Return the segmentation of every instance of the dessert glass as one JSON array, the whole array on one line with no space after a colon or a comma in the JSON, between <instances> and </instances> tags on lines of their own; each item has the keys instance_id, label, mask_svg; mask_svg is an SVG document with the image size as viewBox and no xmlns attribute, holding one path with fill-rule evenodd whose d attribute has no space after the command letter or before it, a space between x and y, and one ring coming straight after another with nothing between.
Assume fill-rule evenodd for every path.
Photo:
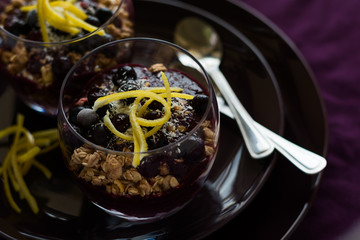
<instances>
[{"instance_id":1,"label":"dessert glass","mask_svg":"<svg viewBox=\"0 0 360 240\"><path fill-rule=\"evenodd\" d=\"M130 38L106 44L92 51L81 59L70 71L66 77L61 89L58 116L58 128L60 136L60 144L66 165L70 171L71 175L87 197L96 205L110 214L132 221L148 221L160 219L175 213L186 205L202 187L214 162L218 147L219 127L219 112L213 88L206 72L197 60L185 50L171 43L157 39L143 38ZM93 85L101 86L105 89L112 89L111 74L124 66L130 66L137 70L137 79L145 82L152 78L160 78L162 70L167 76L171 87L182 87L183 93L196 95L192 100L179 100L186 104L191 103L190 110L181 116L194 124L181 123L188 128L182 136L166 143L150 148L151 137L147 138L149 149L145 152L118 150L102 142L107 136L100 134L92 138L88 136L94 136L85 134L91 130L83 131L74 122L72 114L73 110L89 101L92 91L88 91ZM171 104L172 118L177 118L174 114L179 108L175 103L179 98L173 97ZM199 97L196 91L206 95L208 100L198 105ZM171 121L182 122L170 119L159 132L164 131L166 137ZM138 104L137 96L126 99L125 104ZM121 169L116 177L108 175L115 170L120 161ZM185 66L180 59L187 55L187 63L195 67ZM138 155L142 156L139 165L134 164L134 160ZM184 130L182 126L173 131L174 135ZM76 118L80 122L81 109ZM147 84L144 90L153 87ZM107 84L98 83L99 79ZM116 157L117 161L109 161ZM121 99L113 102L125 101ZM108 165L114 166L112 170ZM156 87L165 86L160 84Z\"/></svg>"},{"instance_id":2,"label":"dessert glass","mask_svg":"<svg viewBox=\"0 0 360 240\"><path fill-rule=\"evenodd\" d=\"M108 15L100 22L92 16L84 20L99 28L91 32L90 31L81 31L77 34L69 38L61 31L50 26L52 37L56 32L56 39L50 42L44 42L41 33L37 17L37 10L34 10L26 12L19 9L25 5L31 5L33 1L23 0L0 0L0 78L8 82L13 88L15 92L24 103L36 111L51 115L56 116L58 107L58 102L61 85L67 73L74 64L87 52L107 42L133 36L133 6L131 0L127 0L107 1L110 5L106 5L105 1L99 0L81 0L76 3L86 14L91 4L97 7L110 10L110 15ZM105 31L105 35L97 34L103 30ZM31 12L35 12L35 17L30 14Z\"/></svg>"}]
</instances>

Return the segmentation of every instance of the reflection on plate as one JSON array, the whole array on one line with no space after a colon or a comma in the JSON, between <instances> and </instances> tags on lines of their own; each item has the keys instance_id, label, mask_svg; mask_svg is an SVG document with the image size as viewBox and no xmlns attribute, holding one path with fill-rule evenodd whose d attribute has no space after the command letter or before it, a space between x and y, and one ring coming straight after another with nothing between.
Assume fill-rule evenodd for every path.
<instances>
[{"instance_id":1,"label":"reflection on plate","mask_svg":"<svg viewBox=\"0 0 360 240\"><path fill-rule=\"evenodd\" d=\"M216 162L206 186L188 206L178 213L162 221L144 224L130 223L107 215L88 201L67 177L59 151L43 160L47 162L54 174L52 181L47 181L35 173L29 176L31 190L38 198L42 212L35 218L25 207L22 215L14 214L9 208L3 195L0 196L0 230L6 237L18 239L30 238L61 239L108 239L137 237L142 238L165 238L174 239L180 237L184 239L203 237L218 229L211 237L224 236L235 229L246 239L265 239L260 236L272 236L279 240L293 226L298 216L302 216L303 205L314 197L310 190L319 176L310 177L299 172L282 158L276 155L261 161L251 159L243 146L242 138L233 121L222 117L220 147ZM168 40L172 39L172 32L177 21L185 16L196 15L204 18L212 24L223 38L225 54L222 69L236 91L240 99L255 119L269 128L278 132L282 129L283 119L283 109L277 84L270 70L262 64L261 57L239 30L241 26L246 28L250 26L246 20L258 20L253 29L266 28L264 24L242 7L235 6L227 2L222 8L234 12L239 26L217 13L218 9L207 1L196 2L217 15L213 15L178 1L134 1L136 12L136 24L138 35L158 37ZM297 71L278 61L272 61L278 56L267 52L264 55L275 70L284 67L288 72L281 74L275 73L282 93L286 91L285 101L286 119L285 132L286 136L298 143L306 144L309 149L314 150L313 145L318 144L320 153L324 146L322 141L314 140L307 131L295 131L300 126L307 126L302 119L315 117L315 123L323 124L322 105L318 106L319 99L311 78L300 60L284 42L283 46L291 53L285 56L292 56L291 60L299 67ZM289 76L301 73L305 76L303 84L315 94L309 96L315 102L313 109L301 111L300 120L292 121L297 117L289 108L304 104L301 96L297 95L297 86ZM25 112L27 122L35 123L30 128L38 128L42 126L55 126L55 122L43 118L18 104L15 110ZM1 105L13 99L10 89L6 89L6 99L0 98ZM292 198L301 197L292 204L284 204L283 194ZM257 43L264 35L251 33L252 41ZM321 140L321 133L310 127L310 132ZM272 32L272 37L280 42L284 41ZM270 226L274 229L270 232L266 232ZM289 184L294 184L294 189L290 188ZM151 8L151 17L147 14ZM321 113L309 115L316 111ZM1 126L8 124L1 122ZM303 181L301 185L296 181ZM289 211L289 215L282 213ZM232 24L227 24L224 19Z\"/></svg>"}]
</instances>

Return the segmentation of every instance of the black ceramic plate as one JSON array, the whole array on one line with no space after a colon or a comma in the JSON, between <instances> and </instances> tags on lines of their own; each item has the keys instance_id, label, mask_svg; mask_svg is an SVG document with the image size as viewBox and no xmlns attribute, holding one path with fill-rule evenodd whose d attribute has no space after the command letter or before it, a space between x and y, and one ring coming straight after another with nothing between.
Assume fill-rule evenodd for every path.
<instances>
[{"instance_id":1,"label":"black ceramic plate","mask_svg":"<svg viewBox=\"0 0 360 240\"><path fill-rule=\"evenodd\" d=\"M233 122L222 117L220 152L210 178L204 190L184 209L177 214L162 221L149 224L137 224L121 221L102 212L86 200L72 182L69 181L63 167L59 152L44 157L43 161L47 161L54 173L53 179L49 182L33 171L29 178L31 189L38 198L41 209L39 216L32 215L24 205L24 213L18 216L11 211L3 195L0 196L0 232L6 237L16 239L32 238L43 239L90 239L95 238L112 239L137 237L142 238L201 238L223 227L208 237L228 236L234 229L245 239L269 239L272 235L275 240L287 235L287 230L291 231L308 208L306 204L313 198L319 175L311 177L299 172L282 158L275 155L262 161L251 160L243 146L241 135ZM173 1L134 1L136 12L137 26L139 35L160 37L171 41L173 27L177 20L187 15L196 15L204 18L213 24L224 39L225 53L222 69L231 82L245 106L257 121L276 131L282 129L283 113L276 82L269 69L263 68L263 62L257 58L256 49L238 30L243 26L253 29L251 25L230 25L225 22L231 20L219 14L216 7L207 9L211 14L199 10L192 6ZM284 52L279 48L269 54L264 54L268 60L276 59L277 55L286 53L282 61L269 62L272 68L277 69L284 67L286 73L281 75L275 73L282 91L286 90L286 96L284 101L286 117L285 134L294 141L320 153L324 150L325 142L324 118L322 105L311 77L301 60L286 43L263 22L243 7L238 7L226 2L223 8L236 13L240 23L255 21L253 30L260 28L267 30L273 38L284 46ZM10 117L0 120L0 128L10 123L14 113L20 111L25 113L28 127L32 129L55 126L55 122L40 116L19 104L11 105L14 98L8 88L0 99L2 115ZM303 108L299 111L289 111L305 104L304 95L297 95L303 84L311 94L307 99L316 103L308 110ZM299 84L292 78L296 73L305 77L303 83ZM262 34L253 34L252 41L257 43L263 38ZM303 119L312 119L320 128L313 128ZM298 68L294 69L287 66L286 60L291 60ZM205 8L213 6L199 0L200 7ZM303 127L310 127L305 131L296 131ZM275 164L275 172L268 178ZM290 202L285 201L284 197L290 198ZM285 80L289 86L282 84ZM267 178L268 181L261 190Z\"/></svg>"},{"instance_id":2,"label":"black ceramic plate","mask_svg":"<svg viewBox=\"0 0 360 240\"><path fill-rule=\"evenodd\" d=\"M275 163L276 155L262 160L252 160L243 145L242 137L235 124L232 120L222 118L220 148L215 164L205 187L187 207L178 213L162 221L138 224L126 222L110 216L88 202L77 188L70 182L62 164L59 152L44 157L54 172L54 178L50 181L46 181L38 175L29 176L31 190L39 200L41 212L37 217L26 211L21 215L14 214L9 208L3 196L2 212L0 228L5 234L17 238L24 236L49 239L54 238L69 238L80 239L98 238L105 239L137 237L141 238L156 237L173 239L178 237L185 238L198 238L207 235L224 224L246 207L260 189L268 177ZM218 19L213 15L204 13L200 15L210 21L224 38L224 47L225 51L222 70L231 82L245 106L256 119L272 129L279 130L283 121L282 109L278 90L272 73L265 60L257 50L240 32ZM138 36L150 36L165 39L171 41L175 24L184 16L195 13L190 6L175 6L153 2L139 2L135 1L136 15L136 27ZM46 119L28 110L26 114L27 122L32 122L31 128L42 126ZM149 20L145 14L151 6L153 17ZM27 110L17 106L16 111L22 111ZM10 102L7 97L2 103ZM169 19L164 22L163 18Z\"/></svg>"},{"instance_id":3,"label":"black ceramic plate","mask_svg":"<svg viewBox=\"0 0 360 240\"><path fill-rule=\"evenodd\" d=\"M192 1L183 1L190 2L203 9L213 13L225 20L248 37L255 46L259 49L270 65L277 79L284 105L285 119L284 137L304 147L321 155L326 156L328 143L328 128L324 105L312 73L303 57L291 40L271 22L255 10L238 0L229 0L222 2L220 6L214 2L204 0ZM241 239L288 239L294 232L310 208L312 203L316 196L322 177L322 173L314 175L306 175L302 173L293 166L284 158L280 156L270 177L255 200L240 214L229 223L211 235L208 239L217 239L221 238L230 239L234 230L238 233Z\"/></svg>"}]
</instances>

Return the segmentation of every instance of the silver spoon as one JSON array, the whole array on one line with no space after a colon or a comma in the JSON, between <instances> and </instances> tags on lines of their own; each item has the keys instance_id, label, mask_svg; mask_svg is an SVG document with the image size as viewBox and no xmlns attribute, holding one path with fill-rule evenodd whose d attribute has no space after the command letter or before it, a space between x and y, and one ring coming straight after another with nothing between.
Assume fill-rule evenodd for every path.
<instances>
[{"instance_id":1,"label":"silver spoon","mask_svg":"<svg viewBox=\"0 0 360 240\"><path fill-rule=\"evenodd\" d=\"M321 156L307 150L287 140L254 121L239 100L219 68L222 56L222 46L220 38L214 29L205 22L198 18L192 17L188 17L180 21L176 27L174 35L174 43L185 48L198 59L207 71L213 81L217 91L217 95L220 111L224 114L236 120L244 137L244 140L250 154L254 158L261 158L267 156L272 153L274 147L287 158L297 167L304 172L310 174L314 174L323 170L326 165L326 159ZM183 59L185 63L187 59Z\"/></svg>"},{"instance_id":2,"label":"silver spoon","mask_svg":"<svg viewBox=\"0 0 360 240\"><path fill-rule=\"evenodd\" d=\"M196 18L184 18L177 26L175 33L175 43L185 48L197 58L205 68L217 87L218 92L220 92L228 104L236 120L243 135L245 144L250 154L254 158L262 158L268 156L273 152L274 148L273 144L255 127L253 123L254 121L245 109L237 97L222 73L219 69L220 61L222 53L222 46L217 34L213 30L213 29L206 25L200 20ZM180 57L183 64L186 61L186 56L184 55ZM222 97L217 99L221 101ZM224 103L219 102L219 105Z\"/></svg>"}]
</instances>

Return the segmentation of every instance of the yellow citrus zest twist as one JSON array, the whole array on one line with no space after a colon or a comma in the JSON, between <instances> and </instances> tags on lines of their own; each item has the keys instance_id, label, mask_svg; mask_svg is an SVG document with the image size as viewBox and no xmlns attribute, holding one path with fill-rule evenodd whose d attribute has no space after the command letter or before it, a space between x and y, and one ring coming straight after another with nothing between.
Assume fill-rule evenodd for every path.
<instances>
[{"instance_id":1,"label":"yellow citrus zest twist","mask_svg":"<svg viewBox=\"0 0 360 240\"><path fill-rule=\"evenodd\" d=\"M6 156L0 168L0 177L2 175L5 194L10 205L16 212L20 213L21 211L20 207L15 201L13 197L9 182L10 182L12 187L15 192L18 192L20 199L25 199L33 212L36 214L39 210L36 200L30 191L24 179L24 177L31 168L33 166L37 168L49 179L52 175L49 169L35 159L36 156L47 152L57 147L58 145L58 134L57 129L51 129L39 131L31 133L23 126L24 120L24 116L21 114L17 114L17 124L6 128L0 131L0 139L11 135L15 135L14 139Z\"/></svg>"},{"instance_id":2,"label":"yellow citrus zest twist","mask_svg":"<svg viewBox=\"0 0 360 240\"><path fill-rule=\"evenodd\" d=\"M141 160L144 155L145 154L139 154L139 152L143 153L147 151L148 148L144 133L138 121L136 114L138 106L142 97L137 97L131 109L129 119L130 117L130 121L132 128L133 132L134 144L138 145L135 149L135 145L134 147L134 151L135 153L132 164L135 167L139 165Z\"/></svg>"},{"instance_id":3,"label":"yellow citrus zest twist","mask_svg":"<svg viewBox=\"0 0 360 240\"><path fill-rule=\"evenodd\" d=\"M87 17L86 13L69 1L55 1L49 2L49 0L38 0L36 5L29 5L21 7L21 11L27 12L36 9L38 16L38 20L40 27L40 29L44 42L50 42L49 36L47 31L46 22L55 28L68 33L72 35L78 34L81 28L87 31L92 32L96 31L99 28L84 21ZM101 30L96 33L100 35L105 35L104 30Z\"/></svg>"},{"instance_id":4,"label":"yellow citrus zest twist","mask_svg":"<svg viewBox=\"0 0 360 240\"><path fill-rule=\"evenodd\" d=\"M135 90L111 94L97 99L94 104L93 109L94 111L112 102L123 99L131 98L135 98L134 104L132 104L129 117L132 131L132 135L126 133L122 133L117 130L110 119L109 112L103 118L104 125L116 136L125 140L134 142L134 151L135 153L133 161L133 166L135 167L139 165L141 160L148 148L146 141L147 138L155 134L171 117L171 98L174 97L186 99L193 99L192 95L181 93L182 89L180 88L170 88L168 80L165 74L161 71L161 77L165 87L148 88L141 90ZM163 105L164 109L164 113L162 117L154 120L149 120L142 117L147 108L153 101L157 101ZM154 127L148 131L144 131L142 127ZM148 99L141 106L141 102L144 98Z\"/></svg>"},{"instance_id":5,"label":"yellow citrus zest twist","mask_svg":"<svg viewBox=\"0 0 360 240\"><path fill-rule=\"evenodd\" d=\"M44 42L50 42L49 37L47 33L46 25L45 24L45 20L44 5L44 0L38 0L36 7L37 9L38 16L38 20L40 27L40 29L43 39Z\"/></svg>"}]
</instances>

